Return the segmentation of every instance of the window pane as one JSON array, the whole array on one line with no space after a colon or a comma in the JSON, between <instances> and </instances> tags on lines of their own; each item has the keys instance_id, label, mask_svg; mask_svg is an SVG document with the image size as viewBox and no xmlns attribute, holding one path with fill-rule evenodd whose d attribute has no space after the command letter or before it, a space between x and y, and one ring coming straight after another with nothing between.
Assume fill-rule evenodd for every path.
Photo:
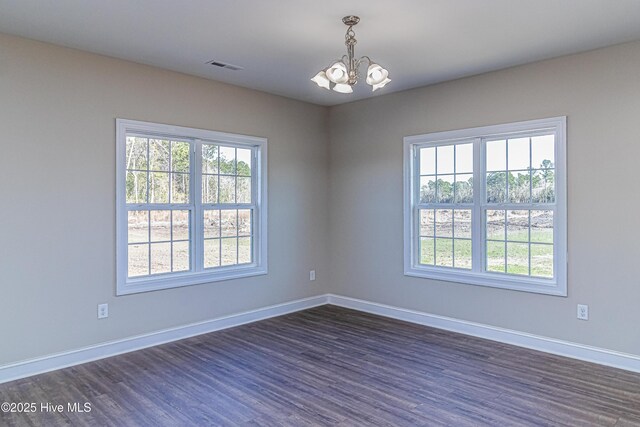
<instances>
[{"instance_id":1,"label":"window pane","mask_svg":"<svg viewBox=\"0 0 640 427\"><path fill-rule=\"evenodd\" d=\"M554 135L545 135L532 138L532 167L535 168L542 169L553 168L555 163L554 145Z\"/></svg>"},{"instance_id":2,"label":"window pane","mask_svg":"<svg viewBox=\"0 0 640 427\"><path fill-rule=\"evenodd\" d=\"M174 242L173 245L173 256L172 263L173 261L172 270L175 271L186 271L190 270L190 261L189 242Z\"/></svg>"},{"instance_id":3,"label":"window pane","mask_svg":"<svg viewBox=\"0 0 640 427\"><path fill-rule=\"evenodd\" d=\"M487 239L496 240L505 240L505 210L486 210L486 231Z\"/></svg>"},{"instance_id":4,"label":"window pane","mask_svg":"<svg viewBox=\"0 0 640 427\"><path fill-rule=\"evenodd\" d=\"M508 170L515 170L530 169L530 151L529 138L508 139Z\"/></svg>"},{"instance_id":5,"label":"window pane","mask_svg":"<svg viewBox=\"0 0 640 427\"><path fill-rule=\"evenodd\" d=\"M220 160L220 166L219 166L221 174L235 175L236 169L235 148L227 147L219 146Z\"/></svg>"},{"instance_id":6,"label":"window pane","mask_svg":"<svg viewBox=\"0 0 640 427\"><path fill-rule=\"evenodd\" d=\"M453 198L454 194L453 193L454 175L445 175L441 176L438 176L437 185L437 203L453 203L454 199Z\"/></svg>"},{"instance_id":7,"label":"window pane","mask_svg":"<svg viewBox=\"0 0 640 427\"><path fill-rule=\"evenodd\" d=\"M169 203L169 173L151 172L149 178L150 182L149 199L149 203Z\"/></svg>"},{"instance_id":8,"label":"window pane","mask_svg":"<svg viewBox=\"0 0 640 427\"><path fill-rule=\"evenodd\" d=\"M136 245L128 245L128 277L133 277L147 275L149 274L149 246L146 244L140 244Z\"/></svg>"},{"instance_id":9,"label":"window pane","mask_svg":"<svg viewBox=\"0 0 640 427\"><path fill-rule=\"evenodd\" d=\"M453 267L453 239L436 238L436 266L442 266Z\"/></svg>"},{"instance_id":10,"label":"window pane","mask_svg":"<svg viewBox=\"0 0 640 427\"><path fill-rule=\"evenodd\" d=\"M506 172L488 172L486 180L487 202L490 203L504 203L506 200Z\"/></svg>"},{"instance_id":11,"label":"window pane","mask_svg":"<svg viewBox=\"0 0 640 427\"><path fill-rule=\"evenodd\" d=\"M508 198L510 203L530 203L530 171L519 171L517 172L509 172Z\"/></svg>"},{"instance_id":12,"label":"window pane","mask_svg":"<svg viewBox=\"0 0 640 427\"><path fill-rule=\"evenodd\" d=\"M434 175L427 177L420 177L420 203L431 203L435 202L436 198L436 184Z\"/></svg>"},{"instance_id":13,"label":"window pane","mask_svg":"<svg viewBox=\"0 0 640 427\"><path fill-rule=\"evenodd\" d=\"M507 210L507 240L511 241L528 242L529 240L529 210Z\"/></svg>"},{"instance_id":14,"label":"window pane","mask_svg":"<svg viewBox=\"0 0 640 427\"><path fill-rule=\"evenodd\" d=\"M451 209L436 209L435 212L436 236L441 237L453 237L452 233L453 223L453 215Z\"/></svg>"},{"instance_id":15,"label":"window pane","mask_svg":"<svg viewBox=\"0 0 640 427\"><path fill-rule=\"evenodd\" d=\"M449 145L447 146L441 146L437 147L437 170L436 172L438 175L443 174L452 174L454 171L454 145Z\"/></svg>"},{"instance_id":16,"label":"window pane","mask_svg":"<svg viewBox=\"0 0 640 427\"><path fill-rule=\"evenodd\" d=\"M454 237L459 238L471 238L471 210L467 209L455 209L454 212Z\"/></svg>"},{"instance_id":17,"label":"window pane","mask_svg":"<svg viewBox=\"0 0 640 427\"><path fill-rule=\"evenodd\" d=\"M189 235L190 225L189 227L190 212L187 210L173 210L172 213L172 227L173 233L172 238L174 241L179 240L189 240L190 236Z\"/></svg>"},{"instance_id":18,"label":"window pane","mask_svg":"<svg viewBox=\"0 0 640 427\"><path fill-rule=\"evenodd\" d=\"M210 174L218 174L218 145L202 144L202 172Z\"/></svg>"},{"instance_id":19,"label":"window pane","mask_svg":"<svg viewBox=\"0 0 640 427\"><path fill-rule=\"evenodd\" d=\"M126 168L129 170L147 170L147 148L148 140L145 138L128 136L126 139Z\"/></svg>"},{"instance_id":20,"label":"window pane","mask_svg":"<svg viewBox=\"0 0 640 427\"><path fill-rule=\"evenodd\" d=\"M502 171L506 170L506 144L505 140L499 140L497 141L487 141L486 146L486 171Z\"/></svg>"},{"instance_id":21,"label":"window pane","mask_svg":"<svg viewBox=\"0 0 640 427\"><path fill-rule=\"evenodd\" d=\"M544 243L553 243L553 211L549 210L531 210L531 242Z\"/></svg>"},{"instance_id":22,"label":"window pane","mask_svg":"<svg viewBox=\"0 0 640 427\"><path fill-rule=\"evenodd\" d=\"M435 147L429 147L427 148L420 148L420 175L435 175Z\"/></svg>"},{"instance_id":23,"label":"window pane","mask_svg":"<svg viewBox=\"0 0 640 427\"><path fill-rule=\"evenodd\" d=\"M150 212L150 216L151 222L150 226L151 230L151 242L168 241L171 239L171 210L154 210Z\"/></svg>"},{"instance_id":24,"label":"window pane","mask_svg":"<svg viewBox=\"0 0 640 427\"><path fill-rule=\"evenodd\" d=\"M486 241L487 253L487 271L505 273L505 242L498 242Z\"/></svg>"},{"instance_id":25,"label":"window pane","mask_svg":"<svg viewBox=\"0 0 640 427\"><path fill-rule=\"evenodd\" d=\"M218 203L218 175L203 175L202 182L202 203Z\"/></svg>"},{"instance_id":26,"label":"window pane","mask_svg":"<svg viewBox=\"0 0 640 427\"><path fill-rule=\"evenodd\" d=\"M222 238L222 254L221 265L232 265L237 264L237 238Z\"/></svg>"},{"instance_id":27,"label":"window pane","mask_svg":"<svg viewBox=\"0 0 640 427\"><path fill-rule=\"evenodd\" d=\"M252 164L252 151L248 149L243 149L237 148L237 174L240 176L251 176Z\"/></svg>"},{"instance_id":28,"label":"window pane","mask_svg":"<svg viewBox=\"0 0 640 427\"><path fill-rule=\"evenodd\" d=\"M236 224L237 218L237 210L221 210L221 229L222 237L233 236L237 236L237 228Z\"/></svg>"},{"instance_id":29,"label":"window pane","mask_svg":"<svg viewBox=\"0 0 640 427\"><path fill-rule=\"evenodd\" d=\"M531 275L539 277L553 278L553 245L533 244L531 246Z\"/></svg>"},{"instance_id":30,"label":"window pane","mask_svg":"<svg viewBox=\"0 0 640 427\"><path fill-rule=\"evenodd\" d=\"M141 243L149 241L149 228L148 211L128 211L128 243Z\"/></svg>"},{"instance_id":31,"label":"window pane","mask_svg":"<svg viewBox=\"0 0 640 427\"><path fill-rule=\"evenodd\" d=\"M176 141L172 141L171 146L172 151L171 156L171 170L178 172L190 172L190 144L186 142Z\"/></svg>"},{"instance_id":32,"label":"window pane","mask_svg":"<svg viewBox=\"0 0 640 427\"><path fill-rule=\"evenodd\" d=\"M151 243L151 274L155 274L166 273L171 271L171 243Z\"/></svg>"},{"instance_id":33,"label":"window pane","mask_svg":"<svg viewBox=\"0 0 640 427\"><path fill-rule=\"evenodd\" d=\"M147 172L128 172L126 174L126 203L135 204L147 203Z\"/></svg>"},{"instance_id":34,"label":"window pane","mask_svg":"<svg viewBox=\"0 0 640 427\"><path fill-rule=\"evenodd\" d=\"M420 263L427 265L434 265L434 238L420 238Z\"/></svg>"},{"instance_id":35,"label":"window pane","mask_svg":"<svg viewBox=\"0 0 640 427\"><path fill-rule=\"evenodd\" d=\"M153 139L149 139L149 146L150 170L157 171L169 171L169 141L163 140Z\"/></svg>"},{"instance_id":36,"label":"window pane","mask_svg":"<svg viewBox=\"0 0 640 427\"><path fill-rule=\"evenodd\" d=\"M473 144L469 143L470 144L459 144L455 146L456 152L456 173L473 173Z\"/></svg>"},{"instance_id":37,"label":"window pane","mask_svg":"<svg viewBox=\"0 0 640 427\"><path fill-rule=\"evenodd\" d=\"M251 178L245 177L237 177L237 203L251 203Z\"/></svg>"},{"instance_id":38,"label":"window pane","mask_svg":"<svg viewBox=\"0 0 640 427\"><path fill-rule=\"evenodd\" d=\"M235 196L235 177L229 176L220 176L220 186L219 193L220 203L236 203Z\"/></svg>"},{"instance_id":39,"label":"window pane","mask_svg":"<svg viewBox=\"0 0 640 427\"><path fill-rule=\"evenodd\" d=\"M434 210L430 209L420 209L420 236L425 236L432 237L434 236L435 216Z\"/></svg>"},{"instance_id":40,"label":"window pane","mask_svg":"<svg viewBox=\"0 0 640 427\"><path fill-rule=\"evenodd\" d=\"M241 264L252 263L251 248L251 237L242 237L238 239L238 263Z\"/></svg>"},{"instance_id":41,"label":"window pane","mask_svg":"<svg viewBox=\"0 0 640 427\"><path fill-rule=\"evenodd\" d=\"M554 169L544 169L533 171L532 192L532 203L553 203L555 200L555 193L554 189L555 173Z\"/></svg>"},{"instance_id":42,"label":"window pane","mask_svg":"<svg viewBox=\"0 0 640 427\"><path fill-rule=\"evenodd\" d=\"M454 267L458 268L471 269L472 265L472 244L471 240L454 239Z\"/></svg>"},{"instance_id":43,"label":"window pane","mask_svg":"<svg viewBox=\"0 0 640 427\"><path fill-rule=\"evenodd\" d=\"M512 274L525 275L529 275L529 245L526 243L517 243L507 242L507 273Z\"/></svg>"},{"instance_id":44,"label":"window pane","mask_svg":"<svg viewBox=\"0 0 640 427\"><path fill-rule=\"evenodd\" d=\"M460 175L455 175L455 203L473 203L473 174L464 174Z\"/></svg>"},{"instance_id":45,"label":"window pane","mask_svg":"<svg viewBox=\"0 0 640 427\"><path fill-rule=\"evenodd\" d=\"M181 173L172 173L172 184L171 203L189 203L189 175Z\"/></svg>"},{"instance_id":46,"label":"window pane","mask_svg":"<svg viewBox=\"0 0 640 427\"><path fill-rule=\"evenodd\" d=\"M220 210L204 210L204 238L215 238L220 237Z\"/></svg>"},{"instance_id":47,"label":"window pane","mask_svg":"<svg viewBox=\"0 0 640 427\"><path fill-rule=\"evenodd\" d=\"M252 217L250 209L243 209L238 211L238 236L250 236L252 233Z\"/></svg>"},{"instance_id":48,"label":"window pane","mask_svg":"<svg viewBox=\"0 0 640 427\"><path fill-rule=\"evenodd\" d=\"M209 240L204 240L204 267L207 268L217 267L220 266L220 239L213 239Z\"/></svg>"}]
</instances>

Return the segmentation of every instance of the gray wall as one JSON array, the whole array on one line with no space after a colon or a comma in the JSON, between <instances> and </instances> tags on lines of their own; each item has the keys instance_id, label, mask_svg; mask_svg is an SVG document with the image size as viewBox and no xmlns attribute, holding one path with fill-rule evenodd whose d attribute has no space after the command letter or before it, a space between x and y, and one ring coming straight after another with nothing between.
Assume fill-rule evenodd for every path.
<instances>
[{"instance_id":1,"label":"gray wall","mask_svg":"<svg viewBox=\"0 0 640 427\"><path fill-rule=\"evenodd\" d=\"M327 109L279 97L159 69L0 34L0 290L0 365L12 362L199 321L324 293L328 272L327 201ZM134 119L267 137L269 160L269 275L115 298L115 117ZM96 304L109 302L110 318L97 321ZM317 282L307 280L310 268L318 269Z\"/></svg>"},{"instance_id":2,"label":"gray wall","mask_svg":"<svg viewBox=\"0 0 640 427\"><path fill-rule=\"evenodd\" d=\"M640 355L640 335L636 332L640 321L640 275L634 270L640 259L640 201L638 197L640 146L640 43L632 43L514 68L340 106L330 109L330 203L331 291L343 295ZM402 199L402 137L409 135L534 119L568 115L568 298L541 295L407 277L403 276ZM590 321L576 319L576 303L590 304Z\"/></svg>"}]
</instances>

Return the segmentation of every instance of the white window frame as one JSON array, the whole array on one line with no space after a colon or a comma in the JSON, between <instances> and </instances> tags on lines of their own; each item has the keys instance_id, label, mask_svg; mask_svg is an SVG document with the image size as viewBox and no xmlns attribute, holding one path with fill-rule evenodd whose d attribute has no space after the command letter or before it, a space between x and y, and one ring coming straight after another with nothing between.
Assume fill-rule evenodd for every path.
<instances>
[{"instance_id":1,"label":"white window frame","mask_svg":"<svg viewBox=\"0 0 640 427\"><path fill-rule=\"evenodd\" d=\"M267 274L267 139L265 138L125 119L117 118L116 123L116 271L117 277L116 296L206 283L245 277ZM190 202L184 205L186 209L192 210L190 233L190 250L191 270L187 272L179 272L128 278L128 206L126 202L126 134L140 134L190 142L192 149L190 159ZM201 147L203 143L212 143L241 148L253 148L255 154L252 167L253 239L252 263L204 269L203 262L204 223L203 225ZM152 206L146 203L139 206Z\"/></svg>"},{"instance_id":2,"label":"white window frame","mask_svg":"<svg viewBox=\"0 0 640 427\"><path fill-rule=\"evenodd\" d=\"M410 136L404 138L404 154L403 158L404 178L404 275L454 282L561 296L567 296L567 194L566 171L566 116L551 118ZM551 132L555 133L555 175L554 236L554 277L550 279L491 272L486 271L483 261L486 229L482 212L485 207L497 209L518 209L512 204L487 204L485 194L486 167L484 155L485 140L508 137L512 138L519 133ZM424 265L419 263L419 222L417 205L419 201L419 175L417 153L419 147L474 142L474 171L473 175L474 197L472 212L472 270L464 270L446 267ZM540 204L539 209L549 209L549 205ZM525 209L533 209L529 203Z\"/></svg>"}]
</instances>

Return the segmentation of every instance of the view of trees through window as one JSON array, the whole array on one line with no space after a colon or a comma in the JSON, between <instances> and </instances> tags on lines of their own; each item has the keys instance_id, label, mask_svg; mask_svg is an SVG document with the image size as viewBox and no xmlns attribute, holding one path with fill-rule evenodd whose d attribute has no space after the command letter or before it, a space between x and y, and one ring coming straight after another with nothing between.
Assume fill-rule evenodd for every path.
<instances>
[{"instance_id":1,"label":"view of trees through window","mask_svg":"<svg viewBox=\"0 0 640 427\"><path fill-rule=\"evenodd\" d=\"M192 178L191 142L186 141L138 136L126 136L126 195L128 226L128 277L134 277L192 270L191 249L192 242L191 229L194 218L194 203L190 182ZM202 143L202 194L204 234L204 268L211 268L252 262L252 219L253 215L252 194L252 150L219 145Z\"/></svg>"},{"instance_id":2,"label":"view of trees through window","mask_svg":"<svg viewBox=\"0 0 640 427\"><path fill-rule=\"evenodd\" d=\"M463 143L421 148L419 156L420 188L420 204L419 217L420 225L419 230L420 264L463 269L472 269L472 246L471 225L472 211L470 207L473 202L474 191L473 162L473 143Z\"/></svg>"},{"instance_id":3,"label":"view of trees through window","mask_svg":"<svg viewBox=\"0 0 640 427\"><path fill-rule=\"evenodd\" d=\"M486 167L486 198L487 208L484 212L486 228L485 265L487 271L510 274L549 278L553 277L554 244L553 233L555 190L555 153L555 138L553 134L502 139L486 141L485 149Z\"/></svg>"},{"instance_id":4,"label":"view of trees through window","mask_svg":"<svg viewBox=\"0 0 640 427\"><path fill-rule=\"evenodd\" d=\"M252 151L248 149L229 147L211 144L202 144L202 201L204 208L204 268L211 268L240 264L252 263L252 225L253 211L251 185L252 179Z\"/></svg>"},{"instance_id":5,"label":"view of trees through window","mask_svg":"<svg viewBox=\"0 0 640 427\"><path fill-rule=\"evenodd\" d=\"M190 142L176 141L139 137L127 137L126 164L127 173L126 180L126 200L128 204L155 203L189 203L190 155Z\"/></svg>"},{"instance_id":6,"label":"view of trees through window","mask_svg":"<svg viewBox=\"0 0 640 427\"><path fill-rule=\"evenodd\" d=\"M554 164L554 135L543 135L534 137L486 141L486 194L488 203L553 203L555 199L554 190L555 173Z\"/></svg>"},{"instance_id":7,"label":"view of trees through window","mask_svg":"<svg viewBox=\"0 0 640 427\"><path fill-rule=\"evenodd\" d=\"M485 163L483 172L485 191L482 213L485 226L484 263L486 271L540 277L553 278L554 241L553 232L555 192L554 134L543 134L531 136L483 141ZM472 269L472 252L471 229L474 201L474 181L473 142L420 147L418 153L419 193L418 226L419 264L464 269Z\"/></svg>"}]
</instances>

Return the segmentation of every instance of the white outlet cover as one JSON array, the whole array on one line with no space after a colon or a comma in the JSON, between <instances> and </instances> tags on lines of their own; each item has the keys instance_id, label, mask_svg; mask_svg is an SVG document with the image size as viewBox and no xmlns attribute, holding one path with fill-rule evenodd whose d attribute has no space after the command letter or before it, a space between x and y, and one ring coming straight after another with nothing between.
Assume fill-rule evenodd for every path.
<instances>
[{"instance_id":1,"label":"white outlet cover","mask_svg":"<svg viewBox=\"0 0 640 427\"><path fill-rule=\"evenodd\" d=\"M104 303L106 304L99 304L98 307L98 311L97 313L98 319L106 318L109 316L108 305L108 304Z\"/></svg>"},{"instance_id":2,"label":"white outlet cover","mask_svg":"<svg viewBox=\"0 0 640 427\"><path fill-rule=\"evenodd\" d=\"M577 318L581 320L588 320L589 316L589 310L588 305L581 304L577 304Z\"/></svg>"}]
</instances>

